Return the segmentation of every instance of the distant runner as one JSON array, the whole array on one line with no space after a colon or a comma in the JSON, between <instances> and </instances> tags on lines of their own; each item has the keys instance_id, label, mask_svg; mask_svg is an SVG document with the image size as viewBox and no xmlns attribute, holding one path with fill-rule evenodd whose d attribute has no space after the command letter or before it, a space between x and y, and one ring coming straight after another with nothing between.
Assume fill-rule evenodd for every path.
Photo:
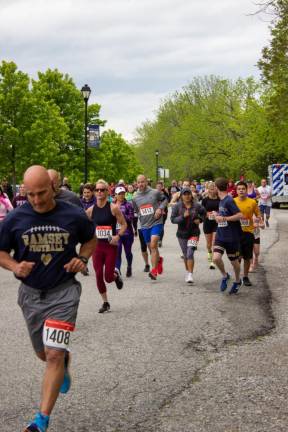
<instances>
[{"instance_id":1,"label":"distant runner","mask_svg":"<svg viewBox=\"0 0 288 432\"><path fill-rule=\"evenodd\" d=\"M176 235L183 254L185 267L186 271L185 280L186 283L190 284L194 283L193 275L194 267L194 253L198 245L200 234L199 224L204 220L207 211L193 198L191 188L189 187L183 187L181 191L181 198L179 202L172 207L171 222L178 225L178 227Z\"/></svg>"},{"instance_id":2,"label":"distant runner","mask_svg":"<svg viewBox=\"0 0 288 432\"><path fill-rule=\"evenodd\" d=\"M157 275L163 273L163 257L160 257L158 248L158 244L163 228L163 214L164 210L167 206L167 200L162 193L149 187L147 179L144 175L139 175L137 178L137 182L138 190L135 197L132 200L135 210L139 216L141 230L145 242L151 250L151 256L152 268L148 276L153 280L157 280Z\"/></svg>"},{"instance_id":3,"label":"distant runner","mask_svg":"<svg viewBox=\"0 0 288 432\"><path fill-rule=\"evenodd\" d=\"M227 289L230 276L226 271L222 257L225 251L233 267L235 276L235 280L228 294L237 294L242 284L240 277L240 264L239 260L240 252L240 245L241 227L239 221L243 216L239 209L236 205L231 195L227 191L228 181L224 178L218 178L215 182L220 200L219 207L219 213L215 215L215 219L218 225L217 228L215 241L213 251L213 261L220 271L222 275L222 279L220 287L220 291L223 292Z\"/></svg>"}]
</instances>

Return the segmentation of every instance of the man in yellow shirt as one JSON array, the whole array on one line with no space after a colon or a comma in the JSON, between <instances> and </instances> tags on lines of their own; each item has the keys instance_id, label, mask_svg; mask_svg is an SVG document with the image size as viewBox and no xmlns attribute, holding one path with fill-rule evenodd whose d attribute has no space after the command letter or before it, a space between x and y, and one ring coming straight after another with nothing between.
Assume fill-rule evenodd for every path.
<instances>
[{"instance_id":1,"label":"man in yellow shirt","mask_svg":"<svg viewBox=\"0 0 288 432\"><path fill-rule=\"evenodd\" d=\"M240 210L244 217L240 220L242 231L240 242L240 255L244 262L244 269L243 284L246 286L251 286L252 284L248 276L251 259L253 259L254 233L253 214L260 218L261 218L261 214L257 202L253 199L247 197L247 185L244 181L240 181L237 185L237 196L234 200L237 206Z\"/></svg>"}]
</instances>

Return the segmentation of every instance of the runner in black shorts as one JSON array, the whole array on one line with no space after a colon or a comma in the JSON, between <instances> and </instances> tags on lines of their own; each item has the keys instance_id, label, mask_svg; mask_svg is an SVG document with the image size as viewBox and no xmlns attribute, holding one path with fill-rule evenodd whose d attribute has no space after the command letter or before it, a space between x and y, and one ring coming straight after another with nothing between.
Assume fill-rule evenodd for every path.
<instances>
[{"instance_id":1,"label":"runner in black shorts","mask_svg":"<svg viewBox=\"0 0 288 432\"><path fill-rule=\"evenodd\" d=\"M207 190L207 195L203 198L202 202L202 206L206 209L207 215L204 221L203 226L203 231L205 235L208 254L208 261L210 265L209 268L211 269L215 269L215 265L212 261L212 254L215 238L217 227L217 223L215 219L215 215L218 214L219 208L219 204L220 200L218 196L214 182L209 182Z\"/></svg>"},{"instance_id":2,"label":"runner in black shorts","mask_svg":"<svg viewBox=\"0 0 288 432\"><path fill-rule=\"evenodd\" d=\"M49 418L60 392L66 394L70 387L70 376L68 370L68 365L70 360L69 347L70 334L74 329L81 292L81 285L75 278L76 273L84 270L96 244L93 225L88 219L83 209L62 201L55 201L53 188L47 170L41 166L31 166L24 175L24 184L27 192L28 202L10 213L0 227L0 265L13 273L21 282L19 290L18 303L22 310L34 349L38 358L46 362L42 390L42 398L39 411L26 428L24 432L46 432L48 428ZM77 243L81 244L79 256L76 252ZM14 249L14 257L9 255Z\"/></svg>"},{"instance_id":3,"label":"runner in black shorts","mask_svg":"<svg viewBox=\"0 0 288 432\"><path fill-rule=\"evenodd\" d=\"M235 280L228 294L235 294L238 292L242 282L240 278L240 264L239 259L241 227L239 221L242 215L231 196L227 192L228 180L219 177L215 182L220 200L219 207L219 215L216 216L216 221L218 225L216 235L213 252L213 261L221 272L223 278L221 282L220 289L223 293L227 288L230 275L226 272L222 256L225 251L233 267L235 275Z\"/></svg>"},{"instance_id":4,"label":"runner in black shorts","mask_svg":"<svg viewBox=\"0 0 288 432\"><path fill-rule=\"evenodd\" d=\"M241 232L240 247L241 245L240 254L243 261L243 282L245 286L251 286L252 284L249 278L248 274L251 263L253 257L254 237L254 226L253 217L255 216L259 218L263 221L261 217L260 210L255 200L251 198L247 197L247 184L241 180L237 185L237 196L234 200L237 206L240 210L243 216L240 220L242 233Z\"/></svg>"}]
</instances>

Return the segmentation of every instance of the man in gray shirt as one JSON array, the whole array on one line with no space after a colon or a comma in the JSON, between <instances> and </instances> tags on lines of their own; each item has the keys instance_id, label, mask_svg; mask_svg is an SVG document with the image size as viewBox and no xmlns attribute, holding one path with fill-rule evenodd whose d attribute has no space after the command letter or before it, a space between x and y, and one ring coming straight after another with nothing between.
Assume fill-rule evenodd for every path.
<instances>
[{"instance_id":1,"label":"man in gray shirt","mask_svg":"<svg viewBox=\"0 0 288 432\"><path fill-rule=\"evenodd\" d=\"M147 244L151 251L151 255L152 269L149 273L149 277L153 280L157 280L157 275L163 273L163 257L159 256L158 243L163 227L163 211L167 206L167 200L163 194L159 191L155 190L148 186L147 178L143 175L139 175L137 178L137 183L138 189L136 195L132 201L135 211L138 214L142 233L146 244Z\"/></svg>"}]
</instances>

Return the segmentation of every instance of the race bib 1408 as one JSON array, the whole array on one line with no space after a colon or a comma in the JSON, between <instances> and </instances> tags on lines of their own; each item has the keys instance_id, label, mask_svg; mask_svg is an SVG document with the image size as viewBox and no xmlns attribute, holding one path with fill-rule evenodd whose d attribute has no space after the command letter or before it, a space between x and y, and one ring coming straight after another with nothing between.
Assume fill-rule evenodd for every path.
<instances>
[{"instance_id":1,"label":"race bib 1408","mask_svg":"<svg viewBox=\"0 0 288 432\"><path fill-rule=\"evenodd\" d=\"M45 321L43 331L43 344L48 347L60 349L68 349L70 341L70 336L71 332L73 332L75 327L74 324L55 320L49 319Z\"/></svg>"}]
</instances>

